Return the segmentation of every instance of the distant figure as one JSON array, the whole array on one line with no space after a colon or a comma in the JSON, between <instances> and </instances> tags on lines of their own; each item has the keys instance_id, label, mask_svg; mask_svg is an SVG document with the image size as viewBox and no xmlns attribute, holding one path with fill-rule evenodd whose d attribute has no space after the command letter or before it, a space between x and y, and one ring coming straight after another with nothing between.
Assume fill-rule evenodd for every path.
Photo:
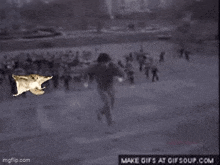
<instances>
[{"instance_id":1,"label":"distant figure","mask_svg":"<svg viewBox=\"0 0 220 165\"><path fill-rule=\"evenodd\" d=\"M1 64L0 62L0 84L4 81L5 77L5 71L4 64Z\"/></svg>"},{"instance_id":2,"label":"distant figure","mask_svg":"<svg viewBox=\"0 0 220 165\"><path fill-rule=\"evenodd\" d=\"M135 25L131 23L131 24L128 25L128 29L134 31L135 29Z\"/></svg>"},{"instance_id":3,"label":"distant figure","mask_svg":"<svg viewBox=\"0 0 220 165\"><path fill-rule=\"evenodd\" d=\"M139 64L139 71L142 72L143 68L146 58L146 56L145 55L141 55L139 58L138 62Z\"/></svg>"},{"instance_id":4,"label":"distant figure","mask_svg":"<svg viewBox=\"0 0 220 165\"><path fill-rule=\"evenodd\" d=\"M53 56L51 56L50 59L46 60L48 61L48 65L49 69L53 69L54 67L54 63L55 57Z\"/></svg>"},{"instance_id":5,"label":"distant figure","mask_svg":"<svg viewBox=\"0 0 220 165\"><path fill-rule=\"evenodd\" d=\"M32 63L33 62L31 57L30 54L27 54L27 57L26 62L31 65Z\"/></svg>"},{"instance_id":6,"label":"distant figure","mask_svg":"<svg viewBox=\"0 0 220 165\"><path fill-rule=\"evenodd\" d=\"M55 89L58 88L59 84L59 79L60 75L59 70L60 72L60 66L59 59L54 59L53 63L53 67L52 71L53 75L53 80L52 78L53 82L53 86Z\"/></svg>"},{"instance_id":7,"label":"distant figure","mask_svg":"<svg viewBox=\"0 0 220 165\"><path fill-rule=\"evenodd\" d=\"M79 58L79 54L77 50L76 55L73 61L72 60L71 66L78 66L80 62Z\"/></svg>"},{"instance_id":8,"label":"distant figure","mask_svg":"<svg viewBox=\"0 0 220 165\"><path fill-rule=\"evenodd\" d=\"M26 70L22 69L24 68L18 67L20 68L16 68L13 73L13 74L23 76L27 75L26 72L27 74ZM26 92L25 92L21 94L22 96L22 97L26 98Z\"/></svg>"},{"instance_id":9,"label":"distant figure","mask_svg":"<svg viewBox=\"0 0 220 165\"><path fill-rule=\"evenodd\" d=\"M115 96L114 95L114 87L113 83L114 77L123 77L124 75L124 73L114 64L113 64L109 55L105 53L101 53L97 59L97 64L94 64L84 71L85 77L86 78L88 78L88 74L90 74L94 75L94 77L97 83L97 89L102 101L103 101L104 105L101 109L97 111L97 116L98 120L101 120L101 115L105 115L107 120L107 123L109 126L112 125L112 119L111 112L110 112L114 105ZM86 86L88 85L83 84Z\"/></svg>"},{"instance_id":10,"label":"distant figure","mask_svg":"<svg viewBox=\"0 0 220 165\"><path fill-rule=\"evenodd\" d=\"M16 83L13 79L11 75L13 74L14 68L15 64L14 66L14 61L12 60L8 61L6 61L5 64L5 72L8 78L11 89L11 94L15 94L17 92L16 89Z\"/></svg>"},{"instance_id":11,"label":"distant figure","mask_svg":"<svg viewBox=\"0 0 220 165\"><path fill-rule=\"evenodd\" d=\"M154 64L151 68L152 76L153 74L152 78L152 82L156 81L155 80L155 77L158 82L159 78L157 72L158 74L158 69Z\"/></svg>"},{"instance_id":12,"label":"distant figure","mask_svg":"<svg viewBox=\"0 0 220 165\"><path fill-rule=\"evenodd\" d=\"M164 58L165 52L161 52L159 62L164 62Z\"/></svg>"},{"instance_id":13,"label":"distant figure","mask_svg":"<svg viewBox=\"0 0 220 165\"><path fill-rule=\"evenodd\" d=\"M15 68L19 68L19 60L17 59L16 58L14 68L17 69Z\"/></svg>"},{"instance_id":14,"label":"distant figure","mask_svg":"<svg viewBox=\"0 0 220 165\"><path fill-rule=\"evenodd\" d=\"M53 74L53 86L55 89L58 88L59 84L59 76L58 72L54 71Z\"/></svg>"},{"instance_id":15,"label":"distant figure","mask_svg":"<svg viewBox=\"0 0 220 165\"><path fill-rule=\"evenodd\" d=\"M125 72L127 75L128 81L129 79L130 84L134 84L134 70L132 65L131 62L127 62L125 66Z\"/></svg>"},{"instance_id":16,"label":"distant figure","mask_svg":"<svg viewBox=\"0 0 220 165\"><path fill-rule=\"evenodd\" d=\"M27 74L32 74L33 73L32 66L33 68L33 63L31 58L29 56L22 64L22 66L26 71Z\"/></svg>"},{"instance_id":17,"label":"distant figure","mask_svg":"<svg viewBox=\"0 0 220 165\"><path fill-rule=\"evenodd\" d=\"M132 62L133 62L133 57L131 52L129 55L129 61Z\"/></svg>"},{"instance_id":18,"label":"distant figure","mask_svg":"<svg viewBox=\"0 0 220 165\"><path fill-rule=\"evenodd\" d=\"M151 66L151 63L150 62L146 62L145 64L144 71L145 69L145 73L147 80L149 78L149 74Z\"/></svg>"},{"instance_id":19,"label":"distant figure","mask_svg":"<svg viewBox=\"0 0 220 165\"><path fill-rule=\"evenodd\" d=\"M140 53L143 53L144 52L143 47L143 45L141 45L140 49Z\"/></svg>"},{"instance_id":20,"label":"distant figure","mask_svg":"<svg viewBox=\"0 0 220 165\"><path fill-rule=\"evenodd\" d=\"M129 57L127 55L125 58L126 63L129 62Z\"/></svg>"},{"instance_id":21,"label":"distant figure","mask_svg":"<svg viewBox=\"0 0 220 165\"><path fill-rule=\"evenodd\" d=\"M42 60L41 59L37 59L37 61L36 59L34 63L37 67L37 72L39 73L41 71L42 65Z\"/></svg>"},{"instance_id":22,"label":"distant figure","mask_svg":"<svg viewBox=\"0 0 220 165\"><path fill-rule=\"evenodd\" d=\"M70 75L66 74L63 76L64 82L64 86L66 91L69 91L69 82L71 79Z\"/></svg>"},{"instance_id":23,"label":"distant figure","mask_svg":"<svg viewBox=\"0 0 220 165\"><path fill-rule=\"evenodd\" d=\"M48 77L53 74L52 70L48 69L46 69L42 72L40 72L46 76L48 76ZM46 90L50 90L51 88L51 82L50 81L46 81L46 82L42 84L47 87Z\"/></svg>"},{"instance_id":24,"label":"distant figure","mask_svg":"<svg viewBox=\"0 0 220 165\"><path fill-rule=\"evenodd\" d=\"M189 60L189 56L190 52L189 51L185 51L185 57L188 62Z\"/></svg>"},{"instance_id":25,"label":"distant figure","mask_svg":"<svg viewBox=\"0 0 220 165\"><path fill-rule=\"evenodd\" d=\"M121 60L118 60L118 65L122 68L126 67L123 65Z\"/></svg>"},{"instance_id":26,"label":"distant figure","mask_svg":"<svg viewBox=\"0 0 220 165\"><path fill-rule=\"evenodd\" d=\"M63 78L65 90L68 91L69 91L69 83L71 79L72 79L68 70L66 69L64 69L64 73L61 77L62 80Z\"/></svg>"},{"instance_id":27,"label":"distant figure","mask_svg":"<svg viewBox=\"0 0 220 165\"><path fill-rule=\"evenodd\" d=\"M182 58L185 51L183 48L179 50L180 54L180 56L178 57Z\"/></svg>"},{"instance_id":28,"label":"distant figure","mask_svg":"<svg viewBox=\"0 0 220 165\"><path fill-rule=\"evenodd\" d=\"M4 79L3 74L0 73L0 85L3 83Z\"/></svg>"}]
</instances>

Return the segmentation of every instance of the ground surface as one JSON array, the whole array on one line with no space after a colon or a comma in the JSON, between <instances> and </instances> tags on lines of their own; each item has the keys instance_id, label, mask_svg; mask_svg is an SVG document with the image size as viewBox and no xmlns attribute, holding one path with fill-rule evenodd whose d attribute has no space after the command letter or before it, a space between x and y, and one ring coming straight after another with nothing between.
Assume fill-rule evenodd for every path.
<instances>
[{"instance_id":1,"label":"ground surface","mask_svg":"<svg viewBox=\"0 0 220 165\"><path fill-rule=\"evenodd\" d=\"M107 127L104 117L102 122L97 121L95 112L102 104L95 89L95 84L91 85L90 89L85 89L81 91L74 90L72 87L70 92L65 92L62 88L58 90L49 89L43 96L37 96L27 93L28 98L16 97L9 96L9 88L5 82L1 87L2 95L1 93L0 111L1 115L0 120L0 152L1 158L28 158L32 160L30 164L55 165L61 164L88 165L113 165L117 164L119 154L219 154L218 145L219 116L218 105L218 50L214 43L208 43L202 46L192 45L192 49L193 53L190 57L190 62L180 59L176 57L176 45L166 42L155 42L143 42L144 50L150 52L153 56L158 56L160 51L166 51L165 62L159 65L158 64L160 81L153 83L149 80L146 80L143 73L138 72L136 63L135 87L131 87L127 82L121 83L116 82L116 101L114 109L112 111L115 123L114 127ZM131 51L138 51L140 47L140 43L124 44L98 45L99 51L104 51L109 53L119 59L125 54ZM94 50L94 47L79 47L70 49L74 50Z\"/></svg>"}]
</instances>

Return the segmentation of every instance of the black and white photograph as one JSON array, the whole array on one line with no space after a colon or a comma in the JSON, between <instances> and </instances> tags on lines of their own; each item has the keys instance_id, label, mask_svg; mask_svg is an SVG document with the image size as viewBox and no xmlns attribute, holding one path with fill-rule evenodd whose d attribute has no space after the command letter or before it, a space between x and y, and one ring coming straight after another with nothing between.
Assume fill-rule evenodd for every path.
<instances>
[{"instance_id":1,"label":"black and white photograph","mask_svg":"<svg viewBox=\"0 0 220 165\"><path fill-rule=\"evenodd\" d=\"M25 165L107 165L178 164L219 164L219 130L219 0L0 0L0 165L14 164Z\"/></svg>"}]
</instances>

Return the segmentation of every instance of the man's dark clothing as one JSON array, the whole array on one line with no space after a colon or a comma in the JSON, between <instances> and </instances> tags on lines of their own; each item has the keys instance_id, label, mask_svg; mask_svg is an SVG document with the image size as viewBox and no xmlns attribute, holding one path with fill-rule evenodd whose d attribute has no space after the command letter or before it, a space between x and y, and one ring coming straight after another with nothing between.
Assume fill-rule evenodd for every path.
<instances>
[{"instance_id":1,"label":"man's dark clothing","mask_svg":"<svg viewBox=\"0 0 220 165\"><path fill-rule=\"evenodd\" d=\"M86 75L94 75L94 77L97 83L97 89L102 101L103 101L104 105L97 113L97 116L99 120L101 119L100 115L105 115L107 120L108 125L111 125L112 123L112 117L110 111L114 104L114 90L113 85L114 77L116 76L123 77L124 75L125 74L121 71L119 69L116 65L110 62L111 63L99 63L92 66L88 68L85 72Z\"/></svg>"},{"instance_id":2,"label":"man's dark clothing","mask_svg":"<svg viewBox=\"0 0 220 165\"><path fill-rule=\"evenodd\" d=\"M106 91L107 90L113 86L113 81L115 76L122 77L124 76L124 73L121 71L119 69L116 65L112 63L107 63L109 64L96 64L88 68L85 73L87 74L94 75L95 80L97 81L98 87L99 88Z\"/></svg>"}]
</instances>

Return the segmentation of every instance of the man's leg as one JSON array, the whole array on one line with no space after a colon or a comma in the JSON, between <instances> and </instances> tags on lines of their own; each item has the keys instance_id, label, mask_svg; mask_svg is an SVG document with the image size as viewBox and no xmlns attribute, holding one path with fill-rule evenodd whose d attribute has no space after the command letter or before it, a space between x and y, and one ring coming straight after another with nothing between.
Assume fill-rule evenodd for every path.
<instances>
[{"instance_id":1,"label":"man's leg","mask_svg":"<svg viewBox=\"0 0 220 165\"><path fill-rule=\"evenodd\" d=\"M110 107L108 106L105 114L106 116L106 118L108 126L112 125L112 118L110 110Z\"/></svg>"},{"instance_id":2,"label":"man's leg","mask_svg":"<svg viewBox=\"0 0 220 165\"><path fill-rule=\"evenodd\" d=\"M111 108L115 107L114 106L115 98L115 92L113 88L113 87L107 91L108 94L110 98L111 104Z\"/></svg>"},{"instance_id":3,"label":"man's leg","mask_svg":"<svg viewBox=\"0 0 220 165\"><path fill-rule=\"evenodd\" d=\"M112 107L108 106L107 109L105 116L106 115L107 122L109 126L112 125L113 121L112 119L111 110L113 109L115 101L115 91L113 87L112 87L108 90L107 94L108 93L109 98L110 96L111 106Z\"/></svg>"},{"instance_id":4,"label":"man's leg","mask_svg":"<svg viewBox=\"0 0 220 165\"><path fill-rule=\"evenodd\" d=\"M104 115L108 106L110 106L108 104L108 100L106 91L104 91L100 89L98 89L98 92L102 101L103 101L104 105L102 108L97 111L97 116L100 121L101 115Z\"/></svg>"},{"instance_id":5,"label":"man's leg","mask_svg":"<svg viewBox=\"0 0 220 165\"><path fill-rule=\"evenodd\" d=\"M114 91L113 89L109 89L106 91L100 90L99 88L99 93L103 102L104 102L104 105L100 112L100 113L97 114L98 120L100 116L100 114L101 114L106 116L107 124L110 126L112 123L112 118L110 110L111 110L111 106L112 104L113 107L114 101ZM110 105L110 101L112 101L111 102L111 105ZM109 99L111 100L109 101Z\"/></svg>"}]
</instances>

